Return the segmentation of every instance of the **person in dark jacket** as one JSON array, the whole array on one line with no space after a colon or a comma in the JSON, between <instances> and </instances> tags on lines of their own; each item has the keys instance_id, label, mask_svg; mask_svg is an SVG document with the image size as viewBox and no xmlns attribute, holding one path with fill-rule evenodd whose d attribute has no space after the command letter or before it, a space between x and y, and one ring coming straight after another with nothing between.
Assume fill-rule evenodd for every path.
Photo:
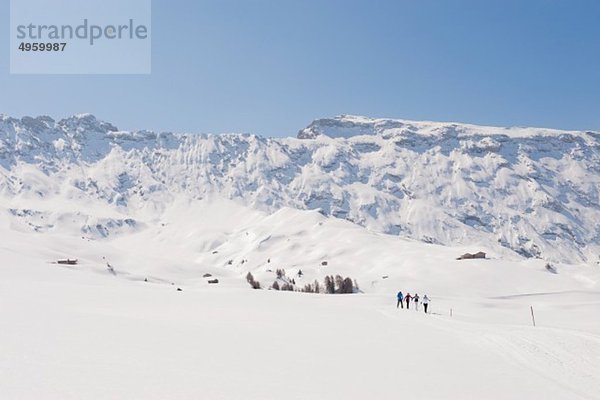
<instances>
[{"instance_id":1,"label":"person in dark jacket","mask_svg":"<svg viewBox=\"0 0 600 400\"><path fill-rule=\"evenodd\" d=\"M401 291L399 291L397 295L397 308L401 306L403 309L403 295Z\"/></svg>"},{"instance_id":2,"label":"person in dark jacket","mask_svg":"<svg viewBox=\"0 0 600 400\"><path fill-rule=\"evenodd\" d=\"M409 309L410 303L411 298L412 300L412 296L409 294L411 293L407 293L404 298L406 302L407 307L405 308Z\"/></svg>"},{"instance_id":3,"label":"person in dark jacket","mask_svg":"<svg viewBox=\"0 0 600 400\"><path fill-rule=\"evenodd\" d=\"M417 294L416 293L413 297L413 302L415 306L415 310L418 311L419 305L419 295Z\"/></svg>"}]
</instances>

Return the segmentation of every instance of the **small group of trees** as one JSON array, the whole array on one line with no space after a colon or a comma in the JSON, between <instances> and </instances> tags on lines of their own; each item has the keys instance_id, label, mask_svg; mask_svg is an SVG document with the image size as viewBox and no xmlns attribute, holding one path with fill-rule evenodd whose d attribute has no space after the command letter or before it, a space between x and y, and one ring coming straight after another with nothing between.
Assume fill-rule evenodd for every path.
<instances>
[{"instance_id":1,"label":"small group of trees","mask_svg":"<svg viewBox=\"0 0 600 400\"><path fill-rule=\"evenodd\" d=\"M307 293L322 293L322 285L317 281L319 280L315 280L314 283L307 283L301 290L302 292Z\"/></svg>"},{"instance_id":2,"label":"small group of trees","mask_svg":"<svg viewBox=\"0 0 600 400\"><path fill-rule=\"evenodd\" d=\"M276 273L277 280L275 280L271 288L275 290L290 291L295 291L295 279L289 279L286 275L286 270L282 268L280 269L276 269L275 273ZM284 283L280 284L279 280L282 280Z\"/></svg>"},{"instance_id":3,"label":"small group of trees","mask_svg":"<svg viewBox=\"0 0 600 400\"><path fill-rule=\"evenodd\" d=\"M280 285L278 281L274 281L274 282L271 288L275 290L290 291L294 291L295 289L294 285L291 283L286 282L281 285Z\"/></svg>"},{"instance_id":4,"label":"small group of trees","mask_svg":"<svg viewBox=\"0 0 600 400\"><path fill-rule=\"evenodd\" d=\"M339 275L326 276L322 284L317 279L312 283L306 283L302 289L295 288L294 284L286 283L280 286L279 282L275 281L272 286L272 289L277 290L283 290L298 291L306 293L346 294L353 293L359 290L358 283L354 280L348 277L345 278Z\"/></svg>"},{"instance_id":5,"label":"small group of trees","mask_svg":"<svg viewBox=\"0 0 600 400\"><path fill-rule=\"evenodd\" d=\"M325 277L322 284L317 279L312 283L307 283L301 288L297 288L295 280L287 278L284 269L277 269L276 272L277 279L272 284L271 289L285 291L297 291L307 293L343 294L354 293L360 289L357 282L349 277L342 277L340 274L335 276L331 275ZM253 289L261 289L261 283L255 279L252 273L248 272L246 276L247 281ZM279 282L283 279L283 283Z\"/></svg>"},{"instance_id":6,"label":"small group of trees","mask_svg":"<svg viewBox=\"0 0 600 400\"><path fill-rule=\"evenodd\" d=\"M246 279L253 289L261 289L261 287L260 282L255 280L254 276L249 272L248 273L246 276Z\"/></svg>"},{"instance_id":7,"label":"small group of trees","mask_svg":"<svg viewBox=\"0 0 600 400\"><path fill-rule=\"evenodd\" d=\"M349 277L343 277L339 275L335 276L331 275L325 277L323 284L324 288L324 292L330 294L342 294L353 293L359 290L359 287L357 282Z\"/></svg>"}]
</instances>

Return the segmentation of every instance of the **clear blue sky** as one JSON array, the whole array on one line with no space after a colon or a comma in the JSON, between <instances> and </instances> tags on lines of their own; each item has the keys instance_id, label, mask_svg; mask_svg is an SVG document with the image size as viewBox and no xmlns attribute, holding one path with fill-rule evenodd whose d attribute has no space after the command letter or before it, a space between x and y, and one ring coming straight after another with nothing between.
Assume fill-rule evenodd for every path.
<instances>
[{"instance_id":1,"label":"clear blue sky","mask_svg":"<svg viewBox=\"0 0 600 400\"><path fill-rule=\"evenodd\" d=\"M346 113L380 117L453 121L499 125L517 125L600 130L600 1L594 0L389 0L271 0L210 0L153 0L152 75L131 76L9 75L8 36L0 41L0 112L14 116L47 114L58 118L80 112L90 112L122 129L145 129L196 132L250 132L268 136L291 136L314 119ZM8 35L9 0L0 0L0 32Z\"/></svg>"}]
</instances>

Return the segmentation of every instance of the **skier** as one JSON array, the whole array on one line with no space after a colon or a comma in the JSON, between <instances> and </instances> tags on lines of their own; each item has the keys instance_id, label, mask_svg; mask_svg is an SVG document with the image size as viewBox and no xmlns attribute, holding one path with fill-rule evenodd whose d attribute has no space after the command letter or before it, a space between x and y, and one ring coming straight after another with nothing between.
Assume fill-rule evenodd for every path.
<instances>
[{"instance_id":1,"label":"skier","mask_svg":"<svg viewBox=\"0 0 600 400\"><path fill-rule=\"evenodd\" d=\"M412 297L410 294L411 293L407 293L405 297L404 298L406 302L407 308L408 309L409 309L410 301Z\"/></svg>"},{"instance_id":2,"label":"skier","mask_svg":"<svg viewBox=\"0 0 600 400\"><path fill-rule=\"evenodd\" d=\"M413 301L415 305L415 310L418 311L419 299L419 295L417 294L416 293L413 297Z\"/></svg>"},{"instance_id":3,"label":"skier","mask_svg":"<svg viewBox=\"0 0 600 400\"><path fill-rule=\"evenodd\" d=\"M400 290L397 294L397 308L401 306L403 309L403 295L401 291Z\"/></svg>"},{"instance_id":4,"label":"skier","mask_svg":"<svg viewBox=\"0 0 600 400\"><path fill-rule=\"evenodd\" d=\"M429 305L430 300L427 295L424 295L423 300L422 298L422 303L424 308L424 312L427 313L428 307L428 303Z\"/></svg>"}]
</instances>

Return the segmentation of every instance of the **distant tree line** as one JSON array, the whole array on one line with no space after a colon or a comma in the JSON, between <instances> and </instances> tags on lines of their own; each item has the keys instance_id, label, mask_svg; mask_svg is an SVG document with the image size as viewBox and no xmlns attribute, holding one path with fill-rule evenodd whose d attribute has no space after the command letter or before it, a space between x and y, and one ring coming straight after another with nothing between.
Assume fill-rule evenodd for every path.
<instances>
[{"instance_id":1,"label":"distant tree line","mask_svg":"<svg viewBox=\"0 0 600 400\"><path fill-rule=\"evenodd\" d=\"M289 283L285 283L280 286L276 280L271 287L273 290L284 290L297 291L307 293L343 294L355 293L360 289L357 282L349 277L343 277L339 275L335 276L331 275L325 277L322 284L317 279L312 283L307 283L301 288L297 288L293 285Z\"/></svg>"},{"instance_id":2,"label":"distant tree line","mask_svg":"<svg viewBox=\"0 0 600 400\"><path fill-rule=\"evenodd\" d=\"M323 287L325 293L332 294L344 294L353 293L359 290L359 287L357 282L349 277L343 277L339 275L335 276L331 275L324 278ZM318 293L320 293L315 289L319 289L319 284L318 286L316 281L312 288Z\"/></svg>"},{"instance_id":3,"label":"distant tree line","mask_svg":"<svg viewBox=\"0 0 600 400\"><path fill-rule=\"evenodd\" d=\"M354 280L349 277L342 277L340 274L335 276L331 275L325 277L321 284L317 279L312 283L306 283L302 288L296 287L296 283L294 279L290 279L286 277L284 269L277 269L276 272L277 280L275 280L271 286L271 289L285 291L295 291L307 293L342 294L349 294L357 292L359 290L359 286L356 280ZM245 278L253 289L261 289L261 285L249 271ZM278 280L285 280L282 284Z\"/></svg>"}]
</instances>

